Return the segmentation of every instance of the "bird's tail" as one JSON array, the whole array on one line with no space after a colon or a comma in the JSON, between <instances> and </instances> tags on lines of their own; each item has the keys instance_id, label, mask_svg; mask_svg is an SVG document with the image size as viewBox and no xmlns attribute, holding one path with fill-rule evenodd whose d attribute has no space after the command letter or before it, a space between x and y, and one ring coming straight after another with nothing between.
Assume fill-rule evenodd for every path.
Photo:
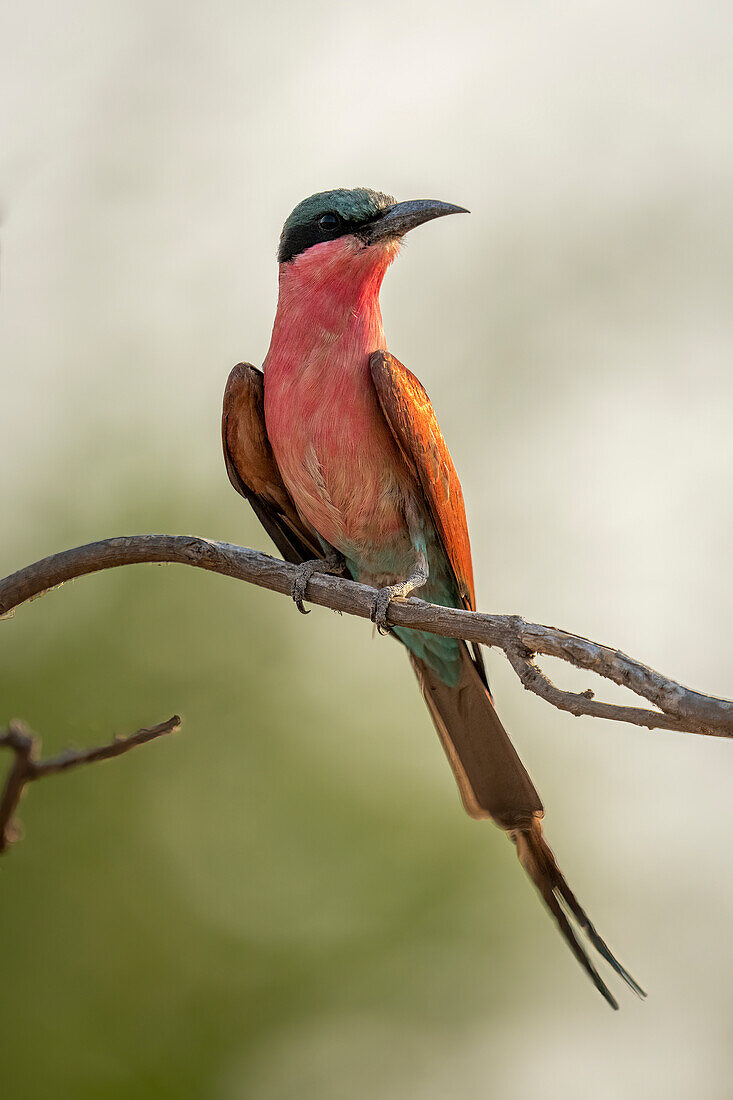
<instances>
[{"instance_id":1,"label":"bird's tail","mask_svg":"<svg viewBox=\"0 0 733 1100\"><path fill-rule=\"evenodd\" d=\"M595 967L571 923L572 917L601 956L638 996L645 997L646 993L619 962L594 927L559 869L553 853L544 837L540 819L536 816L528 826L510 831L509 835L516 845L520 862L540 893L572 952L611 1007L618 1010L618 1004Z\"/></svg>"},{"instance_id":2,"label":"bird's tail","mask_svg":"<svg viewBox=\"0 0 733 1100\"><path fill-rule=\"evenodd\" d=\"M515 844L520 862L539 892L569 947L596 987L615 1010L618 1004L592 962L571 921L575 921L590 943L634 992L643 997L645 993L614 956L586 915L559 869L542 830L543 807L535 788L495 710L491 696L482 674L463 645L461 676L457 686L446 685L423 661L411 654L410 658L438 733L455 775L465 808L474 818L490 818L506 832Z\"/></svg>"}]
</instances>

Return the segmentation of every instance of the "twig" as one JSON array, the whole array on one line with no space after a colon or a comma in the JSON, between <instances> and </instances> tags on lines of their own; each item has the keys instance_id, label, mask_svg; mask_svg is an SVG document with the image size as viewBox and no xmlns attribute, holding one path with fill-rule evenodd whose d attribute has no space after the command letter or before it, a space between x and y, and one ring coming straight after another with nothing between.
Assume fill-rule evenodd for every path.
<instances>
[{"instance_id":1,"label":"twig","mask_svg":"<svg viewBox=\"0 0 733 1100\"><path fill-rule=\"evenodd\" d=\"M393 601L389 609L389 623L503 649L524 687L553 705L571 713L621 721L641 726L733 738L733 701L697 693L619 651L562 630L528 622L517 616L492 615L434 605L413 598ZM23 569L0 582L0 616L68 580L88 573L129 564L150 562L183 564L212 571L289 595L295 575L295 566L250 549L190 536L144 535L112 538L53 555ZM558 689L533 661L537 653L557 657L578 668L592 672L630 690L659 710L614 705L595 700L591 691L578 694ZM376 592L369 586L323 574L314 574L308 585L308 601L367 619L370 615Z\"/></svg>"},{"instance_id":2,"label":"twig","mask_svg":"<svg viewBox=\"0 0 733 1100\"><path fill-rule=\"evenodd\" d=\"M19 835L17 823L12 818L27 785L41 778L84 765L112 758L123 754L138 746L180 729L181 719L175 715L165 722L148 729L141 729L126 737L118 737L104 746L85 750L68 750L54 758L44 761L38 759L40 751L40 739L19 721L11 721L6 731L0 735L0 748L5 747L15 752L14 761L8 773L0 802L0 854L6 851Z\"/></svg>"}]
</instances>

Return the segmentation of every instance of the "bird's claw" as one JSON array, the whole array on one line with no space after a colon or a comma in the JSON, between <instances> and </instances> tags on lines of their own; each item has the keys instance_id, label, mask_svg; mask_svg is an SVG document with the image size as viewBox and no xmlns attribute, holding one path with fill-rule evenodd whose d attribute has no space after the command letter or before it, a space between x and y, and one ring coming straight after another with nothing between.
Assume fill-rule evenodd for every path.
<instances>
[{"instance_id":1,"label":"bird's claw","mask_svg":"<svg viewBox=\"0 0 733 1100\"><path fill-rule=\"evenodd\" d=\"M391 633L393 628L387 623L387 615L389 607L393 599L404 596L404 585L395 585L378 589L370 616L372 622L376 625L377 631L380 635L385 636Z\"/></svg>"},{"instance_id":2,"label":"bird's claw","mask_svg":"<svg viewBox=\"0 0 733 1100\"><path fill-rule=\"evenodd\" d=\"M303 603L305 596L308 583L310 579L315 571L315 563L311 560L298 566L295 578L291 588L291 595L299 612L305 615L310 613L310 610L305 608Z\"/></svg>"},{"instance_id":3,"label":"bird's claw","mask_svg":"<svg viewBox=\"0 0 733 1100\"><path fill-rule=\"evenodd\" d=\"M340 555L335 554L324 559L315 559L303 562L296 567L296 574L291 589L291 595L299 611L303 614L309 614L310 610L305 608L303 602L305 598L307 586L314 573L342 574L345 569L345 559Z\"/></svg>"}]
</instances>

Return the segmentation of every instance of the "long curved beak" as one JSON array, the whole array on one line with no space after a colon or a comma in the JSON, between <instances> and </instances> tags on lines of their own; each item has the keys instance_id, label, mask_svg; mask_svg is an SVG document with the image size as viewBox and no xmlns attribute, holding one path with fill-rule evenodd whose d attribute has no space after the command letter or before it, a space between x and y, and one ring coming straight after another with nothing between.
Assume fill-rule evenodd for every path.
<instances>
[{"instance_id":1,"label":"long curved beak","mask_svg":"<svg viewBox=\"0 0 733 1100\"><path fill-rule=\"evenodd\" d=\"M384 238L399 238L415 227L433 219L456 213L470 213L466 208L436 200L421 199L398 203L388 208L372 221L363 227L362 234L370 244Z\"/></svg>"}]
</instances>

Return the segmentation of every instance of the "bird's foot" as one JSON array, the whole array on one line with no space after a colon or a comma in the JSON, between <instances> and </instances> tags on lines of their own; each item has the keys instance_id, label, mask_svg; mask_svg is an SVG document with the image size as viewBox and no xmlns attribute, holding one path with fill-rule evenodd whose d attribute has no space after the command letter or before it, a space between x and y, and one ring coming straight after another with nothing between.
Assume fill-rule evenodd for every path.
<instances>
[{"instance_id":1,"label":"bird's foot","mask_svg":"<svg viewBox=\"0 0 733 1100\"><path fill-rule=\"evenodd\" d=\"M392 628L387 622L387 615L390 604L394 598L406 598L416 586L409 581L398 584L378 589L370 616L371 620L376 626L379 634L384 636L392 633Z\"/></svg>"},{"instance_id":2,"label":"bird's foot","mask_svg":"<svg viewBox=\"0 0 733 1100\"><path fill-rule=\"evenodd\" d=\"M297 566L296 573L291 589L291 595L299 611L303 614L311 613L304 606L303 602L306 594L307 585L314 573L322 573L339 575L344 573L346 565L343 555L335 551L322 559L314 559L304 562Z\"/></svg>"}]
</instances>

